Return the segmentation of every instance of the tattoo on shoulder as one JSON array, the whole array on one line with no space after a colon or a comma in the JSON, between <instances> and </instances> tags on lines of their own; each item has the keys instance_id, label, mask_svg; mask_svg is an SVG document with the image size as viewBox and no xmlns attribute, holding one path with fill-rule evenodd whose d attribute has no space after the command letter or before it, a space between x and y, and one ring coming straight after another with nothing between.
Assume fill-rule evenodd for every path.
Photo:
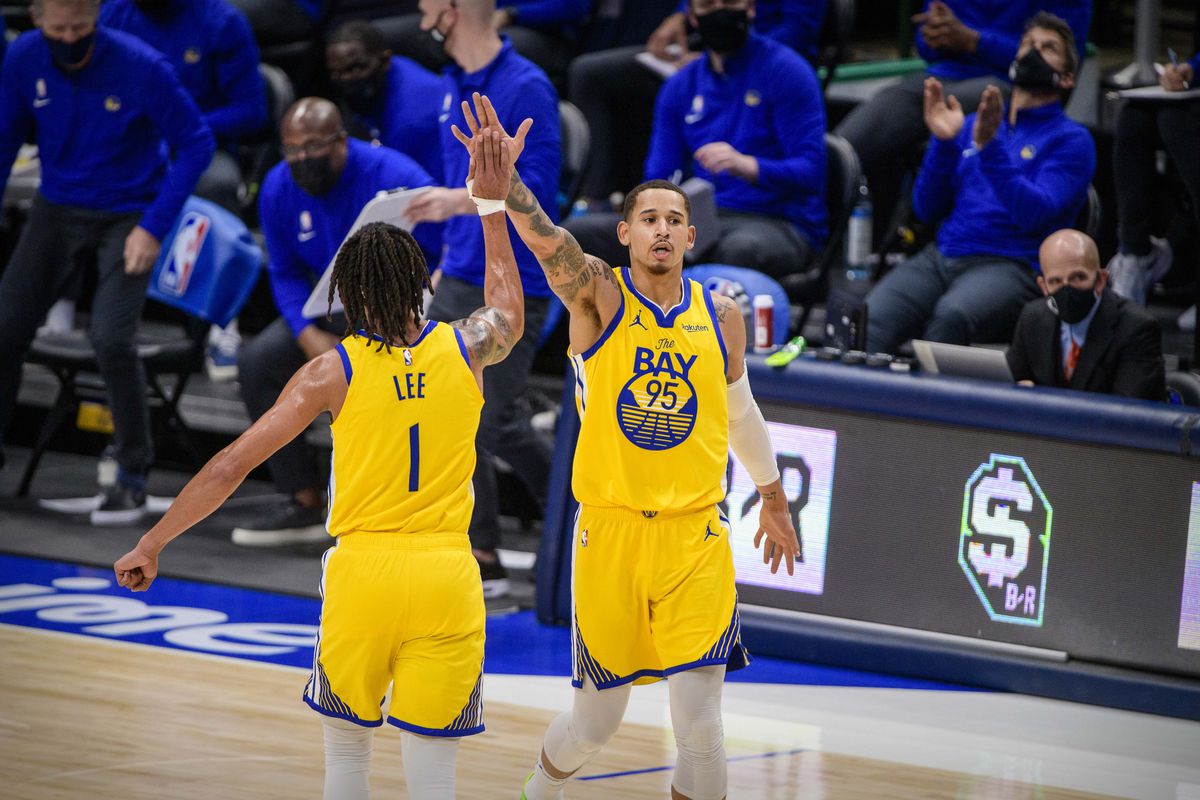
<instances>
[{"instance_id":1,"label":"tattoo on shoulder","mask_svg":"<svg viewBox=\"0 0 1200 800\"><path fill-rule=\"evenodd\" d=\"M505 317L493 307L484 306L472 313L470 317L453 322L452 325L461 331L464 344L472 364L483 366L499 362L505 358L516 344L515 333Z\"/></svg>"},{"instance_id":2,"label":"tattoo on shoulder","mask_svg":"<svg viewBox=\"0 0 1200 800\"><path fill-rule=\"evenodd\" d=\"M731 309L736 312L739 310L735 300L723 295L714 295L714 307L719 323L723 324Z\"/></svg>"}]
</instances>

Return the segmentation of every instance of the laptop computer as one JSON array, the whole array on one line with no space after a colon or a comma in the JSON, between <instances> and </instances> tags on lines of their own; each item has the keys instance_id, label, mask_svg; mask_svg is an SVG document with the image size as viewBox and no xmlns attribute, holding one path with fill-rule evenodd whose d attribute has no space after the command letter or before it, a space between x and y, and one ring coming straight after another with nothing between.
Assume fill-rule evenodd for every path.
<instances>
[{"instance_id":1,"label":"laptop computer","mask_svg":"<svg viewBox=\"0 0 1200 800\"><path fill-rule=\"evenodd\" d=\"M997 349L957 345L914 339L912 343L918 361L923 371L929 374L938 374L1014 383L1014 379L1003 351Z\"/></svg>"}]
</instances>

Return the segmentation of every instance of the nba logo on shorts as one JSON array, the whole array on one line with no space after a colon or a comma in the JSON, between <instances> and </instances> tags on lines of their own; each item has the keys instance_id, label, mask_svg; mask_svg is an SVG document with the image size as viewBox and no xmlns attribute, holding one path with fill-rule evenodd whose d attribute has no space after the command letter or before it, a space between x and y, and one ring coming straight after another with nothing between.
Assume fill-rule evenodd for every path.
<instances>
[{"instance_id":1,"label":"nba logo on shorts","mask_svg":"<svg viewBox=\"0 0 1200 800\"><path fill-rule=\"evenodd\" d=\"M588 529L583 529L581 533L580 543L581 547L587 547L588 541Z\"/></svg>"},{"instance_id":2,"label":"nba logo on shorts","mask_svg":"<svg viewBox=\"0 0 1200 800\"><path fill-rule=\"evenodd\" d=\"M211 220L204 215L194 212L189 212L180 225L173 241L168 259L161 272L158 281L159 291L177 296L184 296L211 224Z\"/></svg>"},{"instance_id":3,"label":"nba logo on shorts","mask_svg":"<svg viewBox=\"0 0 1200 800\"><path fill-rule=\"evenodd\" d=\"M1024 459L1020 457L992 454L989 461L979 466L966 484L958 554L959 564L992 621L1041 627L1043 621L1053 509Z\"/></svg>"}]
</instances>

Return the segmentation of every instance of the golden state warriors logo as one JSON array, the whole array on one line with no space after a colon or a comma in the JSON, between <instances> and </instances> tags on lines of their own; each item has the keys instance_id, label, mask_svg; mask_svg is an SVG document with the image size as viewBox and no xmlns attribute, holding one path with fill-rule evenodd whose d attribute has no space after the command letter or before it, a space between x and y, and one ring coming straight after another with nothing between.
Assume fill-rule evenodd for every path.
<instances>
[{"instance_id":1,"label":"golden state warriors logo","mask_svg":"<svg viewBox=\"0 0 1200 800\"><path fill-rule=\"evenodd\" d=\"M693 430L697 414L697 397L688 376L697 359L696 355L684 356L678 353L664 351L656 353L648 348L638 347L635 352L633 376L620 391L617 401L617 421L623 433L634 445L646 450L667 450L684 442Z\"/></svg>"},{"instance_id":2,"label":"golden state warriors logo","mask_svg":"<svg viewBox=\"0 0 1200 800\"><path fill-rule=\"evenodd\" d=\"M199 49L195 47L188 47L184 53L184 61L188 64L195 64L200 62L201 58L201 53Z\"/></svg>"},{"instance_id":3,"label":"golden state warriors logo","mask_svg":"<svg viewBox=\"0 0 1200 800\"><path fill-rule=\"evenodd\" d=\"M114 95L109 95L104 102L104 106L107 111L114 113L120 110L121 106L121 101L119 97Z\"/></svg>"}]
</instances>

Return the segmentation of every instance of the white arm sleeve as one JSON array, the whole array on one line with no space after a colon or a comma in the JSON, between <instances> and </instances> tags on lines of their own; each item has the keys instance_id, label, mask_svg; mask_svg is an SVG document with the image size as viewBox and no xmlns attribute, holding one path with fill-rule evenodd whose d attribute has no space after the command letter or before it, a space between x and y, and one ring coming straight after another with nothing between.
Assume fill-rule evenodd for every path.
<instances>
[{"instance_id":1,"label":"white arm sleeve","mask_svg":"<svg viewBox=\"0 0 1200 800\"><path fill-rule=\"evenodd\" d=\"M729 443L738 460L745 466L749 475L756 486L769 485L780 477L774 451L764 419L752 395L747 373L744 372L740 378L728 386Z\"/></svg>"}]
</instances>

